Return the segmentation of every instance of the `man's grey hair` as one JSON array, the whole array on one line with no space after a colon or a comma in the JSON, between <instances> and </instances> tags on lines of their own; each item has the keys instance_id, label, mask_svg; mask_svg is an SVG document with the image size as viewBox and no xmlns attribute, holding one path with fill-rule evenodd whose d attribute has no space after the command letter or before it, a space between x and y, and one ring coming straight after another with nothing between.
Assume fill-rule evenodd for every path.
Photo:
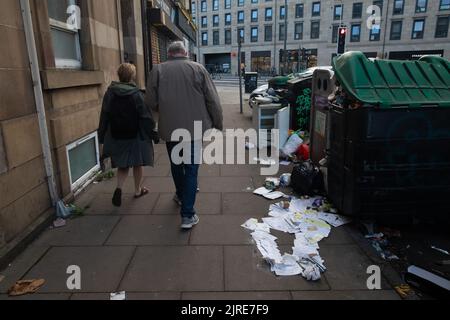
<instances>
[{"instance_id":1,"label":"man's grey hair","mask_svg":"<svg viewBox=\"0 0 450 320\"><path fill-rule=\"evenodd\" d=\"M181 41L175 41L170 44L168 48L168 53L169 55L186 54L186 49L183 42Z\"/></svg>"}]
</instances>

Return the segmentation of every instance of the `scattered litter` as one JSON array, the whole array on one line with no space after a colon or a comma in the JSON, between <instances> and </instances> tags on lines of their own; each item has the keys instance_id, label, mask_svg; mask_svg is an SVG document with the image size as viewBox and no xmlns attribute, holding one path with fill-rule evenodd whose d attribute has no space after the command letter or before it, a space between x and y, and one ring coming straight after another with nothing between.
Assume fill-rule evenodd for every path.
<instances>
[{"instance_id":1,"label":"scattered litter","mask_svg":"<svg viewBox=\"0 0 450 320\"><path fill-rule=\"evenodd\" d=\"M402 299L405 299L410 296L415 294L413 289L408 285L406 284L401 284L403 285L395 286L394 288L396 292L400 295Z\"/></svg>"},{"instance_id":2,"label":"scattered litter","mask_svg":"<svg viewBox=\"0 0 450 320\"><path fill-rule=\"evenodd\" d=\"M283 166L288 166L292 163L289 161L280 161L280 163L279 164Z\"/></svg>"},{"instance_id":3,"label":"scattered litter","mask_svg":"<svg viewBox=\"0 0 450 320\"><path fill-rule=\"evenodd\" d=\"M449 252L443 249L439 248L435 246L431 246L431 250L432 249L447 255L450 255Z\"/></svg>"},{"instance_id":4,"label":"scattered litter","mask_svg":"<svg viewBox=\"0 0 450 320\"><path fill-rule=\"evenodd\" d=\"M60 228L65 226L66 224L66 220L62 219L63 218L60 218L56 219L53 223L53 227L56 228Z\"/></svg>"},{"instance_id":5,"label":"scattered litter","mask_svg":"<svg viewBox=\"0 0 450 320\"><path fill-rule=\"evenodd\" d=\"M414 277L422 279L434 284L448 291L450 291L450 282L449 280L429 271L417 266L413 265L407 269L408 274L413 275Z\"/></svg>"},{"instance_id":6,"label":"scattered litter","mask_svg":"<svg viewBox=\"0 0 450 320\"><path fill-rule=\"evenodd\" d=\"M110 294L110 300L120 301L125 300L126 300L126 292L124 291L121 292L113 293Z\"/></svg>"},{"instance_id":7,"label":"scattered litter","mask_svg":"<svg viewBox=\"0 0 450 320\"><path fill-rule=\"evenodd\" d=\"M395 260L399 260L399 257L391 252L384 248L388 246L388 242L386 239L382 239L376 238L378 239L372 239L371 242L372 246L380 255L384 260L390 261Z\"/></svg>"},{"instance_id":8,"label":"scattered litter","mask_svg":"<svg viewBox=\"0 0 450 320\"><path fill-rule=\"evenodd\" d=\"M291 176L293 176L289 173L288 173L281 175L280 180L280 185L283 187L289 187L291 183Z\"/></svg>"},{"instance_id":9,"label":"scattered litter","mask_svg":"<svg viewBox=\"0 0 450 320\"><path fill-rule=\"evenodd\" d=\"M270 229L268 225L264 223L259 223L257 219L250 219L241 226L252 231L261 231L269 233L270 231Z\"/></svg>"},{"instance_id":10,"label":"scattered litter","mask_svg":"<svg viewBox=\"0 0 450 320\"><path fill-rule=\"evenodd\" d=\"M299 262L299 258L293 255L285 254L282 258L282 259L281 263L273 264L271 270L278 276L291 276L298 275L302 274L303 270L303 268L299 265L298 260Z\"/></svg>"},{"instance_id":11,"label":"scattered litter","mask_svg":"<svg viewBox=\"0 0 450 320\"><path fill-rule=\"evenodd\" d=\"M346 224L351 223L351 219L340 215L329 213L319 212L318 214L318 218L328 223L329 224L334 227L339 227Z\"/></svg>"},{"instance_id":12,"label":"scattered litter","mask_svg":"<svg viewBox=\"0 0 450 320\"><path fill-rule=\"evenodd\" d=\"M276 178L267 178L265 181L264 187L269 190L273 191L274 190L280 186L280 179Z\"/></svg>"},{"instance_id":13,"label":"scattered litter","mask_svg":"<svg viewBox=\"0 0 450 320\"><path fill-rule=\"evenodd\" d=\"M1 275L0 276L0 284L5 278L5 276Z\"/></svg>"},{"instance_id":14,"label":"scattered litter","mask_svg":"<svg viewBox=\"0 0 450 320\"><path fill-rule=\"evenodd\" d=\"M16 282L8 291L8 295L11 296L20 296L28 294L32 294L36 292L43 284L44 286L45 280L43 279L39 279L35 280L21 280Z\"/></svg>"},{"instance_id":15,"label":"scattered litter","mask_svg":"<svg viewBox=\"0 0 450 320\"><path fill-rule=\"evenodd\" d=\"M63 201L58 201L56 206L57 208L57 217L65 219L69 218L72 214L73 213L70 207L66 206Z\"/></svg>"},{"instance_id":16,"label":"scattered litter","mask_svg":"<svg viewBox=\"0 0 450 320\"><path fill-rule=\"evenodd\" d=\"M299 135L295 133L291 135L286 143L282 149L280 150L282 154L288 157L291 157L299 148L303 142L303 141L299 136Z\"/></svg>"},{"instance_id":17,"label":"scattered litter","mask_svg":"<svg viewBox=\"0 0 450 320\"><path fill-rule=\"evenodd\" d=\"M274 200L284 197L285 195L284 193L277 191L273 192L271 192L267 194L263 195L266 199L273 200Z\"/></svg>"},{"instance_id":18,"label":"scattered litter","mask_svg":"<svg viewBox=\"0 0 450 320\"><path fill-rule=\"evenodd\" d=\"M306 196L301 198L289 197L280 192L273 192L265 187L254 190L255 194L263 196L267 198L277 193L287 199L275 204L270 205L267 217L262 218L262 224L256 219L250 219L241 226L252 231L252 236L260 253L271 267L271 271L278 276L291 276L300 275L311 282L321 279L321 273L326 272L325 262L321 257L319 251L319 242L330 235L332 227L338 227L351 222L348 218L332 213L319 211L328 203L324 197L310 197ZM295 235L294 245L291 252L281 253L276 242L277 238L270 234L271 229Z\"/></svg>"},{"instance_id":19,"label":"scattered litter","mask_svg":"<svg viewBox=\"0 0 450 320\"><path fill-rule=\"evenodd\" d=\"M254 159L253 157L253 161L254 161L261 164L262 165L274 165L276 164L276 160L272 159L263 159L255 157Z\"/></svg>"}]
</instances>

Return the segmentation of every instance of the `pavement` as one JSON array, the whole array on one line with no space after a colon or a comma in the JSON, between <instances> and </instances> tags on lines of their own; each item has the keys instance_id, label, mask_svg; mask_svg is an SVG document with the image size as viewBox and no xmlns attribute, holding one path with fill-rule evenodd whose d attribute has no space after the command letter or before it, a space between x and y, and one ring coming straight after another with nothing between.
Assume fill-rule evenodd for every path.
<instances>
[{"instance_id":1,"label":"pavement","mask_svg":"<svg viewBox=\"0 0 450 320\"><path fill-rule=\"evenodd\" d=\"M262 259L251 239L250 234L240 226L248 219L266 216L271 202L252 194L253 190L261 186L264 180L257 165L214 165L201 167L199 180L200 190L196 207L201 221L192 231L186 232L179 229L180 221L179 210L171 198L175 190L170 174L169 160L163 144L155 146L156 167L145 169L145 186L149 187L150 195L138 200L133 199L133 180L128 178L124 190L125 194L122 209L113 208L111 200L115 179L92 185L76 199L77 206L87 208L84 215L68 221L64 228L48 229L25 250L6 270L0 271L0 299L9 299L6 293L8 288L18 280L42 278L47 281L36 294L14 299L74 299L109 299L110 292L127 291L127 299L140 300L160 299L171 300L225 299L244 300L377 299L400 299L392 288L393 283L383 267L382 290L367 290L367 268L374 263L374 259L362 246L357 234L351 225L333 229L330 237L320 243L321 253L328 269L319 282L309 282L300 277L276 277ZM224 110L226 128L248 128L252 125L250 108L244 103L245 114L239 114L238 96L236 88L218 87ZM68 278L67 269L71 264L81 267L81 290L68 290L66 283ZM288 250L293 242L293 237L278 233L280 248ZM283 167L280 173L292 171L292 167Z\"/></svg>"}]
</instances>

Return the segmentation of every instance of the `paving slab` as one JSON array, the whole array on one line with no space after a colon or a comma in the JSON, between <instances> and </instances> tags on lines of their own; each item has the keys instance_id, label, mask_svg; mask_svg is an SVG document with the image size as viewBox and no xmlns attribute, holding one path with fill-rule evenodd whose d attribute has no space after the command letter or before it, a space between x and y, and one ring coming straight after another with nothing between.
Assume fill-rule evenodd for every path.
<instances>
[{"instance_id":1,"label":"paving slab","mask_svg":"<svg viewBox=\"0 0 450 320\"><path fill-rule=\"evenodd\" d=\"M190 233L180 229L181 217L170 215L161 215L139 216L124 216L118 224L107 241L107 245L187 245L189 239Z\"/></svg>"},{"instance_id":2,"label":"paving slab","mask_svg":"<svg viewBox=\"0 0 450 320\"><path fill-rule=\"evenodd\" d=\"M292 298L290 292L286 291L286 292L281 291L279 292L262 292L255 291L251 292L186 292L182 293L181 299L184 300L234 300L260 301L269 300L291 300Z\"/></svg>"},{"instance_id":3,"label":"paving slab","mask_svg":"<svg viewBox=\"0 0 450 320\"><path fill-rule=\"evenodd\" d=\"M271 204L279 202L281 200L272 201L260 196L256 195L252 193L244 193L224 193L222 198L223 200L223 213L226 215L239 215L250 216L255 218L268 217L269 208Z\"/></svg>"},{"instance_id":4,"label":"paving slab","mask_svg":"<svg viewBox=\"0 0 450 320\"><path fill-rule=\"evenodd\" d=\"M143 292L139 293L133 292L126 292L126 300L134 301L143 300L181 300L181 293L171 292ZM70 300L83 300L85 301L90 300L110 300L110 293L76 293L71 296Z\"/></svg>"},{"instance_id":5,"label":"paving slab","mask_svg":"<svg viewBox=\"0 0 450 320\"><path fill-rule=\"evenodd\" d=\"M81 270L81 292L115 292L136 248L123 246L121 247L54 247L26 274L24 278L29 279L45 279L46 283L40 288L39 292L44 293L74 293L67 288L67 280L70 275L66 273L68 267L74 265L79 266Z\"/></svg>"},{"instance_id":6,"label":"paving slab","mask_svg":"<svg viewBox=\"0 0 450 320\"><path fill-rule=\"evenodd\" d=\"M73 219L68 219L65 227L48 229L36 240L36 245L47 246L100 246L104 243L113 229L120 219L118 216L84 216Z\"/></svg>"},{"instance_id":7,"label":"paving slab","mask_svg":"<svg viewBox=\"0 0 450 320\"><path fill-rule=\"evenodd\" d=\"M254 189L251 177L199 177L199 185L201 192L205 193L236 192L253 192Z\"/></svg>"},{"instance_id":8,"label":"paving slab","mask_svg":"<svg viewBox=\"0 0 450 320\"><path fill-rule=\"evenodd\" d=\"M332 290L334 291L324 291L292 292L293 299L296 300L401 300L397 293L393 290L354 290L338 291Z\"/></svg>"},{"instance_id":9,"label":"paving slab","mask_svg":"<svg viewBox=\"0 0 450 320\"><path fill-rule=\"evenodd\" d=\"M240 226L250 217L240 216L221 215L217 216L206 216L200 217L200 223L192 230L192 234L190 240L190 245L250 245L254 243L248 231Z\"/></svg>"},{"instance_id":10,"label":"paving slab","mask_svg":"<svg viewBox=\"0 0 450 320\"><path fill-rule=\"evenodd\" d=\"M221 193L198 193L195 206L196 212L200 215L216 215L221 214ZM163 215L165 214L180 215L180 207L173 201L174 193L161 193L159 198L151 214Z\"/></svg>"},{"instance_id":11,"label":"paving slab","mask_svg":"<svg viewBox=\"0 0 450 320\"><path fill-rule=\"evenodd\" d=\"M18 280L22 279L23 275L27 273L45 254L50 248L49 246L41 246L33 243L24 250L14 261L10 263L8 267L0 271L0 275L4 276L4 279L0 283L0 294L7 293L8 289L15 284Z\"/></svg>"},{"instance_id":12,"label":"paving slab","mask_svg":"<svg viewBox=\"0 0 450 320\"><path fill-rule=\"evenodd\" d=\"M316 282L308 282L300 276L284 277L278 277L270 271L270 267L263 259L255 246L227 246L225 249L225 287L226 291L262 291L311 290L329 290L330 288L325 277Z\"/></svg>"},{"instance_id":13,"label":"paving slab","mask_svg":"<svg viewBox=\"0 0 450 320\"><path fill-rule=\"evenodd\" d=\"M144 167L143 170L143 176L146 177L165 177L169 176L170 172L170 164L162 164L152 167ZM130 176L131 178L133 174L133 170L130 170Z\"/></svg>"},{"instance_id":14,"label":"paving slab","mask_svg":"<svg viewBox=\"0 0 450 320\"><path fill-rule=\"evenodd\" d=\"M64 300L69 300L69 299L71 295L70 293L64 293L46 294L34 293L36 294L32 294L15 297L10 297L7 295L0 295L0 301L2 300L15 301L38 301L45 300L43 301Z\"/></svg>"},{"instance_id":15,"label":"paving slab","mask_svg":"<svg viewBox=\"0 0 450 320\"><path fill-rule=\"evenodd\" d=\"M223 274L223 248L214 246L174 246L172 247L139 247L120 286L120 290L135 292L164 291L168 292L201 291L224 291Z\"/></svg>"},{"instance_id":16,"label":"paving slab","mask_svg":"<svg viewBox=\"0 0 450 320\"><path fill-rule=\"evenodd\" d=\"M150 214L152 210L155 205L159 195L158 193L150 193L143 197L138 199L134 199L134 194L123 194L122 199L122 205L120 208L113 206L112 201L112 194L101 194L97 194L97 195L91 199L85 210L85 214L90 215L124 215L128 214L137 215L143 215Z\"/></svg>"},{"instance_id":17,"label":"paving slab","mask_svg":"<svg viewBox=\"0 0 450 320\"><path fill-rule=\"evenodd\" d=\"M367 280L370 274L367 274L367 268L372 265L372 262L368 259L357 245L320 245L320 252L325 262L327 269L326 276L332 290L367 290ZM390 288L383 276L381 278L381 285L382 289L386 289Z\"/></svg>"}]
</instances>

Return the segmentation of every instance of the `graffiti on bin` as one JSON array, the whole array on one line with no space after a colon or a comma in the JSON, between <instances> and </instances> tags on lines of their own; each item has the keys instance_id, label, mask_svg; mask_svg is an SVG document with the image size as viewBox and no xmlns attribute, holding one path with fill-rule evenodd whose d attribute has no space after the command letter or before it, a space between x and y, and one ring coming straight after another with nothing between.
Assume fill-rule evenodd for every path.
<instances>
[{"instance_id":1,"label":"graffiti on bin","mask_svg":"<svg viewBox=\"0 0 450 320\"><path fill-rule=\"evenodd\" d=\"M309 130L310 117L311 103L311 92L312 92L310 88L307 88L303 90L303 94L298 96L297 99L296 104L297 120L297 124L300 130Z\"/></svg>"}]
</instances>

